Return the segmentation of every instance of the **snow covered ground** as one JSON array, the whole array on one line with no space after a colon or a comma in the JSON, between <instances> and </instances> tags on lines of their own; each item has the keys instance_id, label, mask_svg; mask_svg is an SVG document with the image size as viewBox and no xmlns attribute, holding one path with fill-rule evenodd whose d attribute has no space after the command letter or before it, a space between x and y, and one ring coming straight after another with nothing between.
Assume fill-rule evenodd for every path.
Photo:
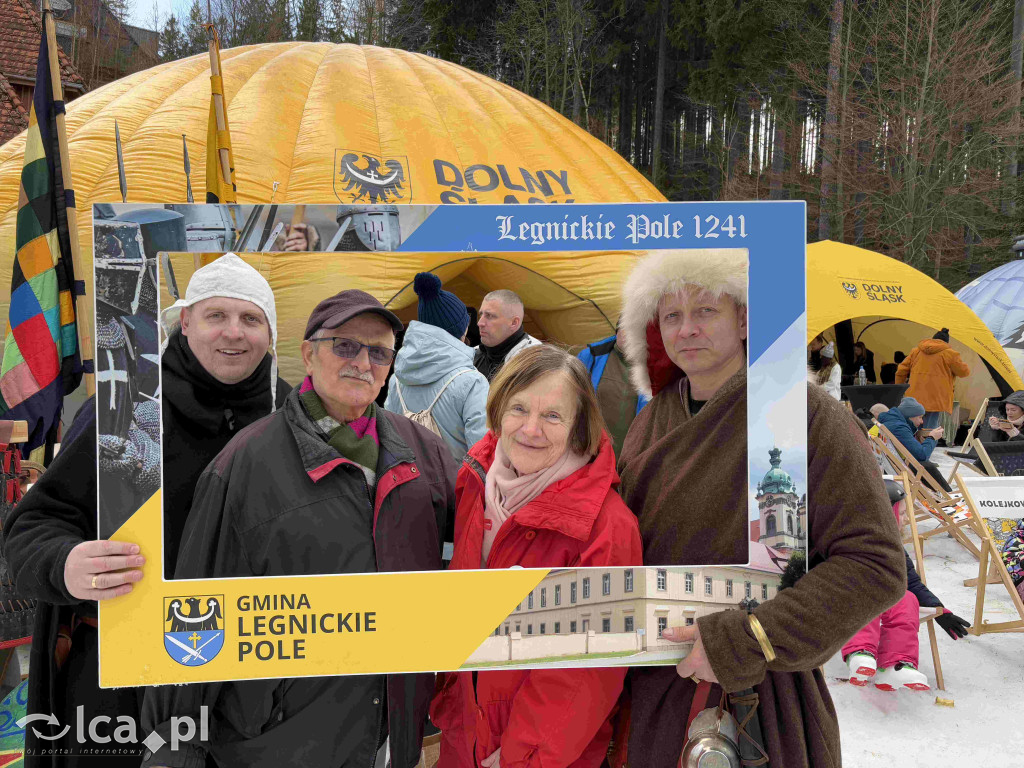
<instances>
[{"instance_id":1,"label":"snow covered ground","mask_svg":"<svg viewBox=\"0 0 1024 768\"><path fill-rule=\"evenodd\" d=\"M827 663L824 670L840 721L843 763L846 768L934 768L962 765L996 768L1024 765L1024 754L1019 745L1021 697L1024 693L1024 633L994 633L977 637L971 636L955 641L936 626L940 661L947 690L935 690L935 676L926 627L922 625L920 633L920 668L934 688L929 692L884 692L871 686L860 689L838 679L846 676L846 666L838 655ZM963 586L964 579L978 576L978 561L951 538L938 536L924 542L926 584L950 610L973 624L976 589ZM991 622L1018 618L1012 603L1002 584L987 585L985 618ZM937 450L933 458L947 471L953 463ZM955 701L952 708L935 704L936 696Z\"/></svg>"}]
</instances>

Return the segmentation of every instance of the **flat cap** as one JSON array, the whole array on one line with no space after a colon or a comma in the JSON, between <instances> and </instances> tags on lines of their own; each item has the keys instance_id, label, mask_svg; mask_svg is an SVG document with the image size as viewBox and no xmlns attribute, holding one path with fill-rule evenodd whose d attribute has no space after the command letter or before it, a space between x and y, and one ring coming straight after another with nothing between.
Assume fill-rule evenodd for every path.
<instances>
[{"instance_id":1,"label":"flat cap","mask_svg":"<svg viewBox=\"0 0 1024 768\"><path fill-rule=\"evenodd\" d=\"M396 334L403 330L403 326L398 317L384 307L376 298L361 290L350 289L323 300L315 307L308 320L303 339L309 340L316 331L322 328L331 329L336 328L358 315L369 312L376 314L387 320Z\"/></svg>"}]
</instances>

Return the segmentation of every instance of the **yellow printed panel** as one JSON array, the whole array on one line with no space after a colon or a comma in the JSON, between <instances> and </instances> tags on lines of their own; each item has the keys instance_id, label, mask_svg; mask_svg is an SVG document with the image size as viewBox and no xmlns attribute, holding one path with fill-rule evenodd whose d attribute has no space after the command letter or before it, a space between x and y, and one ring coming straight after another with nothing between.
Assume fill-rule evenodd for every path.
<instances>
[{"instance_id":1,"label":"yellow printed panel","mask_svg":"<svg viewBox=\"0 0 1024 768\"><path fill-rule=\"evenodd\" d=\"M528 569L167 581L160 579L161 495L158 491L112 538L139 543L148 563L147 574L128 596L99 603L100 659L100 686L109 687L302 676L447 670L457 669L548 573L548 569Z\"/></svg>"}]
</instances>

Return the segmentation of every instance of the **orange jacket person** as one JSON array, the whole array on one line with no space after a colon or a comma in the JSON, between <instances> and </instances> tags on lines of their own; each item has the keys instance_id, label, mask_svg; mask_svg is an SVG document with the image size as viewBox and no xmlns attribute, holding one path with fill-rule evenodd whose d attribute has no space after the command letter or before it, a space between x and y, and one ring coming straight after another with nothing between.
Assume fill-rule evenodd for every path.
<instances>
[{"instance_id":1,"label":"orange jacket person","mask_svg":"<svg viewBox=\"0 0 1024 768\"><path fill-rule=\"evenodd\" d=\"M954 381L956 377L966 377L970 375L970 368L949 344L949 329L943 328L930 339L922 341L898 367L895 378L897 385L910 381L910 386L904 395L914 398L925 407L926 411L923 428L930 429L938 426L939 413L952 413Z\"/></svg>"}]
</instances>

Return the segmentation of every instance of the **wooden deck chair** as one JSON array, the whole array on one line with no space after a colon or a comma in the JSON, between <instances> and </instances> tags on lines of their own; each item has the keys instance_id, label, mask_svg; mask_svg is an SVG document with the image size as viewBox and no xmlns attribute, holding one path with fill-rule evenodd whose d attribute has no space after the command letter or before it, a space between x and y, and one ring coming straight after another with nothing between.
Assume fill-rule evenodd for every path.
<instances>
[{"instance_id":1,"label":"wooden deck chair","mask_svg":"<svg viewBox=\"0 0 1024 768\"><path fill-rule=\"evenodd\" d=\"M881 469L883 476L888 477L897 477L901 474L889 459L888 452L884 450L881 442L881 438L869 432L869 440L872 450Z\"/></svg>"},{"instance_id":2,"label":"wooden deck chair","mask_svg":"<svg viewBox=\"0 0 1024 768\"><path fill-rule=\"evenodd\" d=\"M927 628L932 659L936 677L936 682L938 690L945 690L944 681L938 647L935 625L935 619L940 615L935 608L922 608L920 610L920 623L927 623ZM923 545L917 526L915 516L907 512L908 521L914 553L915 566L922 583L927 586L924 564ZM900 474L897 480L903 485L908 500L913 499L913 490L911 481L908 474L905 472Z\"/></svg>"},{"instance_id":3,"label":"wooden deck chair","mask_svg":"<svg viewBox=\"0 0 1024 768\"><path fill-rule=\"evenodd\" d=\"M893 475L907 474L912 491L913 509L916 522L931 520L939 523L938 527L922 532L922 540L947 532L977 558L981 552L961 529L967 525L971 511L962 500L962 495L958 493L949 494L938 484L925 467L921 465L889 431L880 425L880 436L870 438L876 449L894 469Z\"/></svg>"},{"instance_id":4,"label":"wooden deck chair","mask_svg":"<svg viewBox=\"0 0 1024 768\"><path fill-rule=\"evenodd\" d=\"M981 540L981 551L979 559L979 575L974 581L977 589L973 627L968 631L975 636L998 632L1024 632L1024 602L1013 583L1003 561L1000 553L984 520L975 514L970 523ZM990 623L984 619L984 613L986 589L989 580L987 576L992 566L1009 595L1012 603L1018 615L1017 619ZM961 483L965 499L974 506L969 490Z\"/></svg>"},{"instance_id":5,"label":"wooden deck chair","mask_svg":"<svg viewBox=\"0 0 1024 768\"><path fill-rule=\"evenodd\" d=\"M982 401L975 418L962 444L961 451L956 453L947 451L947 455L955 459L954 472L963 466L979 474L991 473L990 476L994 476L995 469L990 467L975 449L972 454L976 440L980 440L983 435L982 429L989 429L987 422L988 418L993 415L998 415L998 404L989 405L990 399L986 398ZM985 466L985 471L977 467L974 462L979 458Z\"/></svg>"},{"instance_id":6,"label":"wooden deck chair","mask_svg":"<svg viewBox=\"0 0 1024 768\"><path fill-rule=\"evenodd\" d=\"M879 424L879 436L872 439L887 459L896 469L896 474L907 474L912 490L912 511L917 523L927 520L937 522L937 526L919 534L922 540L947 532L975 557L980 557L980 551L964 530L973 530L969 522L971 517L978 517L976 510L972 510L957 487L951 493L940 487L924 466L900 443L884 425Z\"/></svg>"}]
</instances>

